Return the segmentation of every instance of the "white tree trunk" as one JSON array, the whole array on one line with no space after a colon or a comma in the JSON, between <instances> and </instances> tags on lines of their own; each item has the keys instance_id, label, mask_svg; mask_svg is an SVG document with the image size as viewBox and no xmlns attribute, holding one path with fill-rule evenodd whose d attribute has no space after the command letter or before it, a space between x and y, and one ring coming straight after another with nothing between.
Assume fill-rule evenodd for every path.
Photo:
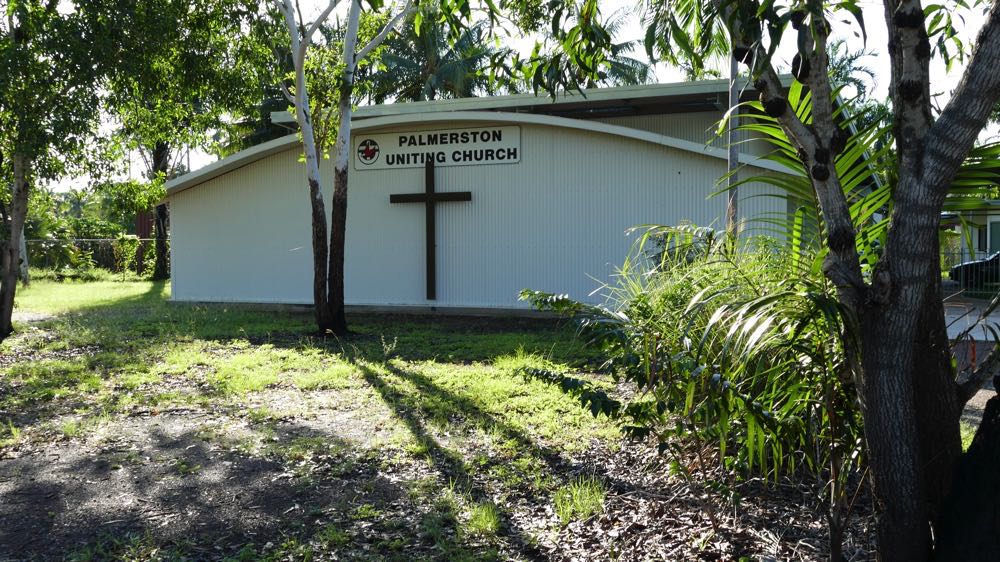
<instances>
[{"instance_id":1,"label":"white tree trunk","mask_svg":"<svg viewBox=\"0 0 1000 562\"><path fill-rule=\"evenodd\" d=\"M412 11L411 2L407 2L403 9L392 18L369 43L361 49L357 49L360 18L362 7L360 0L351 0L348 16L343 49L344 75L341 82L338 104L338 131L335 147L334 165L335 169L332 201L329 255L327 284L331 319L334 332L339 334L348 332L345 315L344 262L346 239L349 164L351 157L351 141L353 102L356 66L391 33L399 23Z\"/></svg>"},{"instance_id":2,"label":"white tree trunk","mask_svg":"<svg viewBox=\"0 0 1000 562\"><path fill-rule=\"evenodd\" d=\"M12 333L12 317L19 265L21 254L21 245L23 228L27 213L27 207L30 169L28 159L24 154L15 152L12 159L14 182L12 189L12 197L9 215L10 219L8 244L3 248L0 271L0 341Z\"/></svg>"},{"instance_id":3,"label":"white tree trunk","mask_svg":"<svg viewBox=\"0 0 1000 562\"><path fill-rule=\"evenodd\" d=\"M334 162L336 174L346 173L350 154L352 106L351 94L354 86L354 77L357 65L356 53L361 7L360 0L351 0L346 33L344 37L343 58L345 67L339 106L339 120Z\"/></svg>"},{"instance_id":4,"label":"white tree trunk","mask_svg":"<svg viewBox=\"0 0 1000 562\"><path fill-rule=\"evenodd\" d=\"M26 285L30 284L29 264L24 227L22 226L20 241L20 255L21 259L19 269L19 280Z\"/></svg>"},{"instance_id":5,"label":"white tree trunk","mask_svg":"<svg viewBox=\"0 0 1000 562\"><path fill-rule=\"evenodd\" d=\"M301 131L307 168L307 179L311 209L313 260L313 290L314 312L318 329L322 333L335 328L331 320L327 282L329 251L327 243L327 228L325 208L321 186L322 182L318 152L315 139L304 68L308 47L314 34L336 6L339 0L331 0L317 19L305 30L303 22L296 22L296 9L290 0L279 0L276 5L284 18L290 38L291 50L295 72L295 96L288 99L295 107L296 115Z\"/></svg>"}]
</instances>

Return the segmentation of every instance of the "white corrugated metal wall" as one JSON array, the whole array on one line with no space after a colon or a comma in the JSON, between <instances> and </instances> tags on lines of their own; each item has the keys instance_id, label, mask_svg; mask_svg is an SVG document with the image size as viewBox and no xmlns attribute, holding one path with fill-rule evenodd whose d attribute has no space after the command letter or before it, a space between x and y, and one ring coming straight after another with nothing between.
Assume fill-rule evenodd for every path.
<instances>
[{"instance_id":1,"label":"white corrugated metal wall","mask_svg":"<svg viewBox=\"0 0 1000 562\"><path fill-rule=\"evenodd\" d=\"M708 198L725 169L724 160L596 132L521 124L521 163L483 166L442 167L437 170L437 191L472 191L472 201L437 205L438 300L425 301L424 212L422 204L389 204L389 194L423 191L423 169L351 170L347 237L346 296L350 304L520 308L516 295L524 287L564 293L586 299L602 280L609 280L635 239L624 236L627 228L646 223L671 224L686 221L721 227L725 198ZM172 196L174 295L176 300L311 303L309 215L303 167L295 149L276 154ZM740 210L754 213L753 205L768 207L760 199ZM332 171L327 163L323 169L328 182Z\"/></svg>"}]
</instances>

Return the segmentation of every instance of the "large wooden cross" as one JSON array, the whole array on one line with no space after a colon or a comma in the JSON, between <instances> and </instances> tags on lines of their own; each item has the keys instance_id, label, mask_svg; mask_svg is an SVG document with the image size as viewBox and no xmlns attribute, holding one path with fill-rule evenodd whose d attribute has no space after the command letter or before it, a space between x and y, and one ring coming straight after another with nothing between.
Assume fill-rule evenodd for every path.
<instances>
[{"instance_id":1,"label":"large wooden cross","mask_svg":"<svg viewBox=\"0 0 1000 562\"><path fill-rule=\"evenodd\" d=\"M471 201L471 192L455 192L435 193L434 162L429 159L426 164L425 171L425 193L390 194L390 203L425 203L425 211L426 243L425 249L426 257L426 299L431 300L436 300L436 279L435 204L439 202L464 201Z\"/></svg>"}]
</instances>

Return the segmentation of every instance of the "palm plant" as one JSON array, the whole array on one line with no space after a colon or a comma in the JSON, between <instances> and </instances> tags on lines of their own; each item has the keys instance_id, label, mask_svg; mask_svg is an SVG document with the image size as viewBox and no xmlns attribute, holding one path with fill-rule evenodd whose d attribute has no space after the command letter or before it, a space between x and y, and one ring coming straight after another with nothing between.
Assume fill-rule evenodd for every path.
<instances>
[{"instance_id":1,"label":"palm plant","mask_svg":"<svg viewBox=\"0 0 1000 562\"><path fill-rule=\"evenodd\" d=\"M383 103L387 101L416 101L468 97L496 92L496 87L490 80L489 69L493 61L504 58L509 52L508 48L495 46L487 40L487 22L480 22L463 29L453 41L449 41L450 30L439 24L434 13L411 15L401 33L387 42L381 56L381 71L373 73L372 78L375 82L369 95L371 103Z\"/></svg>"},{"instance_id":2,"label":"palm plant","mask_svg":"<svg viewBox=\"0 0 1000 562\"><path fill-rule=\"evenodd\" d=\"M646 84L652 82L655 77L652 66L647 63L630 55L641 46L641 40L627 40L610 43L608 58L608 67L604 78L601 82L607 85L616 86ZM612 38L616 38L627 21L628 11L622 8L612 13L605 22L605 29ZM588 86L593 87L599 85L591 80Z\"/></svg>"}]
</instances>

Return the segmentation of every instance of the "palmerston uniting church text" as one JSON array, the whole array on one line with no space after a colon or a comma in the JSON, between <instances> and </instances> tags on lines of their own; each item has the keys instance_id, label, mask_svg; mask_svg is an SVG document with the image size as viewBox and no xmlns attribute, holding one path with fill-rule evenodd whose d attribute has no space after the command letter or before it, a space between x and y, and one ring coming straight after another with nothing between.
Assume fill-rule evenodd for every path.
<instances>
[{"instance_id":1,"label":"palmerston uniting church text","mask_svg":"<svg viewBox=\"0 0 1000 562\"><path fill-rule=\"evenodd\" d=\"M356 170L416 167L423 167L429 160L440 166L450 166L517 163L520 159L520 126L483 128L373 134L358 137L356 144Z\"/></svg>"}]
</instances>

